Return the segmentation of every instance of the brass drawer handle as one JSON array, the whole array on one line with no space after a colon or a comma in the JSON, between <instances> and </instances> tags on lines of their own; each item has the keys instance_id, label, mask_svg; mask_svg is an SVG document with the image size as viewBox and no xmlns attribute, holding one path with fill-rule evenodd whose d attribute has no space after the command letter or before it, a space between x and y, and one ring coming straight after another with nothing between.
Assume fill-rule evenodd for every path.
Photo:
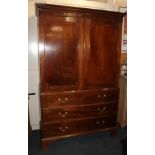
<instances>
[{"instance_id":1,"label":"brass drawer handle","mask_svg":"<svg viewBox=\"0 0 155 155\"><path fill-rule=\"evenodd\" d=\"M107 96L107 94L99 94L96 96L100 99L105 99Z\"/></svg>"},{"instance_id":2,"label":"brass drawer handle","mask_svg":"<svg viewBox=\"0 0 155 155\"><path fill-rule=\"evenodd\" d=\"M99 120L98 122L97 120L96 124L100 124Z\"/></svg>"},{"instance_id":3,"label":"brass drawer handle","mask_svg":"<svg viewBox=\"0 0 155 155\"><path fill-rule=\"evenodd\" d=\"M102 125L106 122L103 120L101 121L96 121L96 124L98 125Z\"/></svg>"},{"instance_id":4,"label":"brass drawer handle","mask_svg":"<svg viewBox=\"0 0 155 155\"><path fill-rule=\"evenodd\" d=\"M107 96L107 94L104 94L103 97L106 98Z\"/></svg>"},{"instance_id":5,"label":"brass drawer handle","mask_svg":"<svg viewBox=\"0 0 155 155\"><path fill-rule=\"evenodd\" d=\"M104 112L106 109L106 107L101 108L99 107L96 109L100 112Z\"/></svg>"},{"instance_id":6,"label":"brass drawer handle","mask_svg":"<svg viewBox=\"0 0 155 155\"><path fill-rule=\"evenodd\" d=\"M99 94L96 96L99 98L101 98L101 95Z\"/></svg>"},{"instance_id":7,"label":"brass drawer handle","mask_svg":"<svg viewBox=\"0 0 155 155\"><path fill-rule=\"evenodd\" d=\"M70 128L67 126L63 127L65 128L61 127L57 128L62 132L64 132L68 130Z\"/></svg>"},{"instance_id":8,"label":"brass drawer handle","mask_svg":"<svg viewBox=\"0 0 155 155\"><path fill-rule=\"evenodd\" d=\"M63 115L62 112L57 113L62 117L66 117L68 113L67 110L66 113L65 111Z\"/></svg>"},{"instance_id":9,"label":"brass drawer handle","mask_svg":"<svg viewBox=\"0 0 155 155\"><path fill-rule=\"evenodd\" d=\"M61 103L66 103L68 101L68 97L63 98L65 99L59 98L58 97L58 101Z\"/></svg>"}]
</instances>

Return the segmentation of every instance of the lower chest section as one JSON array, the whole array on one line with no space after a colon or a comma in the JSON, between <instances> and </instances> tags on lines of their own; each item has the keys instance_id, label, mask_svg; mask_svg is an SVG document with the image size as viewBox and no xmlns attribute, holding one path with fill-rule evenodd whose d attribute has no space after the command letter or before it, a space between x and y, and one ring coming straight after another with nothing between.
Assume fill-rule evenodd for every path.
<instances>
[{"instance_id":1,"label":"lower chest section","mask_svg":"<svg viewBox=\"0 0 155 155\"><path fill-rule=\"evenodd\" d=\"M41 103L42 127L41 125L42 131L42 137L44 138L75 134L82 133L104 129L114 127L116 124L116 119L118 99L118 90L103 91L99 90L98 91L80 92L75 92L61 93L49 95L42 95L41 98Z\"/></svg>"}]
</instances>

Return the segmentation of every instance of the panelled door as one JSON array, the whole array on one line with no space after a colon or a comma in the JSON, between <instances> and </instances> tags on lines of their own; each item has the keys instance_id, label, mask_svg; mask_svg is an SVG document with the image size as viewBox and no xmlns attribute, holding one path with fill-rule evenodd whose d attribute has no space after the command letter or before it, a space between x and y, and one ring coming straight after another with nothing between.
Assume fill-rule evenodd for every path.
<instances>
[{"instance_id":1,"label":"panelled door","mask_svg":"<svg viewBox=\"0 0 155 155\"><path fill-rule=\"evenodd\" d=\"M40 38L39 45L40 43L39 49L41 53L40 61L41 65L39 65L43 68L40 68L41 72L42 83L41 84L41 89L42 91L61 90L74 90L79 89L81 81L80 81L82 73L82 69L83 63L82 65L83 57L82 59L83 53L83 19L78 17L60 16L41 16L40 19L40 30L39 34L41 39Z\"/></svg>"},{"instance_id":2,"label":"panelled door","mask_svg":"<svg viewBox=\"0 0 155 155\"><path fill-rule=\"evenodd\" d=\"M94 89L92 88L114 87L117 81L116 79L116 75L118 67L117 56L117 48L118 38L117 29L118 27L116 21L112 20L106 20L103 18L97 18L93 17L91 18L87 18L85 21L85 52L84 50L85 56L85 82L86 88L90 89L88 88Z\"/></svg>"}]
</instances>

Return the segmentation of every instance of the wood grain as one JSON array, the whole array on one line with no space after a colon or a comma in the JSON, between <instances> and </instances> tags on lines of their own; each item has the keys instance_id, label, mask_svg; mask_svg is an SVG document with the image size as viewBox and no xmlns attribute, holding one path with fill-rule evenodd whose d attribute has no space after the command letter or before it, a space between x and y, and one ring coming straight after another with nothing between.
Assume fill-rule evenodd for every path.
<instances>
[{"instance_id":1,"label":"wood grain","mask_svg":"<svg viewBox=\"0 0 155 155\"><path fill-rule=\"evenodd\" d=\"M124 14L120 13L101 10L97 10L64 6L51 5L47 4L36 4L36 13L38 17L39 41L40 74L40 90L41 112L42 117L41 122L41 137L42 147L48 149L48 143L59 139L77 135L86 134L101 131L110 131L112 135L116 135L116 124L117 108L119 97L119 87L118 82L120 70L120 59L122 18Z\"/></svg>"}]
</instances>

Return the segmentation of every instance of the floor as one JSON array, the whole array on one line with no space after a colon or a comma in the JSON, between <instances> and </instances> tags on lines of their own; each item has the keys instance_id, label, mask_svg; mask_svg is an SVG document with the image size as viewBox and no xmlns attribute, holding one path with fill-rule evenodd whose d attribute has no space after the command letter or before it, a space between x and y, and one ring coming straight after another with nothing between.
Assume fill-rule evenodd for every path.
<instances>
[{"instance_id":1,"label":"floor","mask_svg":"<svg viewBox=\"0 0 155 155\"><path fill-rule=\"evenodd\" d=\"M49 146L48 150L42 150L40 146L40 131L38 130L33 131L31 136L28 141L28 154L31 155L124 155L126 154L127 144L126 140L127 136L127 128L122 129L118 127L117 137L112 138L109 132L100 132L93 134L68 138L60 140L57 141L49 144Z\"/></svg>"}]
</instances>

